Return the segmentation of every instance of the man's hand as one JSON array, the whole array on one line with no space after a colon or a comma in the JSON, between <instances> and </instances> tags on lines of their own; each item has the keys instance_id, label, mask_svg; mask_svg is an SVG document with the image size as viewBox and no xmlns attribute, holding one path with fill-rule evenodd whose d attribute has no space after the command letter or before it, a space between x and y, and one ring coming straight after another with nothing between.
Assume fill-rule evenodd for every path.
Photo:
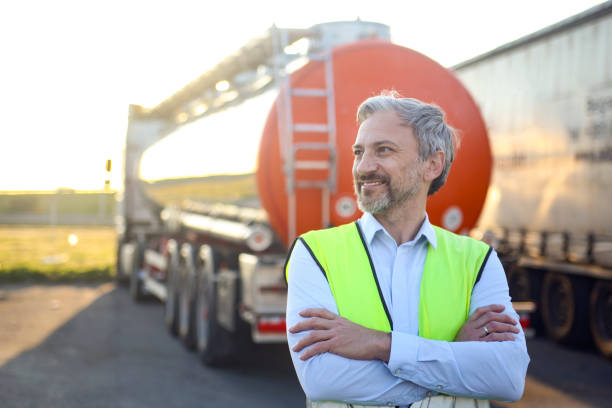
<instances>
[{"instance_id":1,"label":"man's hand","mask_svg":"<svg viewBox=\"0 0 612 408\"><path fill-rule=\"evenodd\" d=\"M297 353L309 346L308 350L301 354L300 359L306 360L316 355L328 352L352 359L361 360L371 360L378 359L388 362L391 345L391 334L370 329L354 323L325 309L306 309L298 314L306 319L296 324L288 330L292 333L297 333L312 330L291 349Z\"/></svg>"},{"instance_id":2,"label":"man's hand","mask_svg":"<svg viewBox=\"0 0 612 408\"><path fill-rule=\"evenodd\" d=\"M506 308L502 305L491 305L478 308L464 324L456 336L455 341L508 341L514 340L514 334L519 333L516 320L505 314L501 313Z\"/></svg>"}]
</instances>

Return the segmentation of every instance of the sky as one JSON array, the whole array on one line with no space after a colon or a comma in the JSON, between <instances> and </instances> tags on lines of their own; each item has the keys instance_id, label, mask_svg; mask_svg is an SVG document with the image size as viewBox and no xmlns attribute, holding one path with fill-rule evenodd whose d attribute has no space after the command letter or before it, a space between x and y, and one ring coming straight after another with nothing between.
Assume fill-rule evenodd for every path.
<instances>
[{"instance_id":1,"label":"sky","mask_svg":"<svg viewBox=\"0 0 612 408\"><path fill-rule=\"evenodd\" d=\"M413 1L311 0L307 2L266 0L254 1L190 1L184 0L162 1L116 0L98 1L24 1L2 2L0 13L0 191L21 190L54 190L61 187L82 190L101 189L104 184L106 159L112 159L111 188L120 189L122 150L124 146L129 103L152 107L235 51L251 38L264 32L274 23L280 27L306 27L328 21L363 19L390 25L392 42L421 52L445 66L451 66L597 5L602 0L515 0Z\"/></svg>"}]
</instances>

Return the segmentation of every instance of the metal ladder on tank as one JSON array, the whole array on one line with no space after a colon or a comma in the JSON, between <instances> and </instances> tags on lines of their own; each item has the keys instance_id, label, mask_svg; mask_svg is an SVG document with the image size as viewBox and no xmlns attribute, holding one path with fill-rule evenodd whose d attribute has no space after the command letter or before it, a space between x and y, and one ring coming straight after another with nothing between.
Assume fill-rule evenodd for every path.
<instances>
[{"instance_id":1,"label":"metal ladder on tank","mask_svg":"<svg viewBox=\"0 0 612 408\"><path fill-rule=\"evenodd\" d=\"M296 190L316 188L321 189L322 213L321 223L324 228L330 226L330 196L336 189L336 126L333 70L331 49L327 49L321 54L310 54L306 57L311 61L320 61L324 62L325 78L325 86L321 88L292 88L287 66L289 57L285 52L288 42L288 34L286 30L278 29L275 44L276 53L275 64L275 74L281 89L277 101L277 110L279 141L282 156L284 160L284 170L286 177L286 189L288 197L288 238L290 242L296 235L297 208L296 203ZM292 96L325 99L327 116L327 123L294 123L292 111ZM296 170L327 170L328 176L326 180L296 180ZM297 160L298 151L327 151L329 160ZM295 133L321 133L327 135L327 140L319 142L295 142Z\"/></svg>"}]
</instances>

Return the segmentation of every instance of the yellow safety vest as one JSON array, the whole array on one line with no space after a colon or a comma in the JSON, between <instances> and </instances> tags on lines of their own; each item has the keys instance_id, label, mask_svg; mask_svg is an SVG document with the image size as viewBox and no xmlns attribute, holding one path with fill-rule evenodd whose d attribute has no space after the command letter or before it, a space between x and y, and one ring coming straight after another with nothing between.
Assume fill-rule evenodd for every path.
<instances>
[{"instance_id":1,"label":"yellow safety vest","mask_svg":"<svg viewBox=\"0 0 612 408\"><path fill-rule=\"evenodd\" d=\"M458 235L434 226L437 240L437 250L429 245L421 280L419 304L419 336L430 339L452 341L469 316L469 309L472 290L479 278L491 250L487 244L464 236ZM359 225L355 222L337 227L305 233L299 238L311 254L328 281L340 315L358 324L372 329L389 332L393 329L393 322L383 297L372 260ZM287 281L291 251L285 269Z\"/></svg>"}]
</instances>

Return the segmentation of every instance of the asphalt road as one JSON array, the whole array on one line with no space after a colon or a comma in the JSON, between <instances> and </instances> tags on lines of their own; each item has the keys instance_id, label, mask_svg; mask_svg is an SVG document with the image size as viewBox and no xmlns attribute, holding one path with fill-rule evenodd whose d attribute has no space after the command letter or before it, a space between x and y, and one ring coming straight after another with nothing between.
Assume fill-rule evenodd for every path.
<instances>
[{"instance_id":1,"label":"asphalt road","mask_svg":"<svg viewBox=\"0 0 612 408\"><path fill-rule=\"evenodd\" d=\"M285 345L258 347L247 363L237 367L214 369L203 367L194 355L168 334L163 323L163 306L156 300L134 305L125 289L107 283L98 285L0 285L0 407L147 407L304 407L304 398L292 368ZM525 394L521 402L510 404L498 403L494 406L527 407L607 407L612 399L612 362L604 359L592 351L573 350L555 345L543 339L535 339L528 342L531 359Z\"/></svg>"},{"instance_id":2,"label":"asphalt road","mask_svg":"<svg viewBox=\"0 0 612 408\"><path fill-rule=\"evenodd\" d=\"M225 369L209 369L202 366L193 353L188 351L166 331L163 321L163 306L157 301L133 304L126 291L111 284L73 286L0 286L0 407L66 407L125 407L135 408L178 407L304 407L304 397L292 368L286 345L259 348L246 365Z\"/></svg>"}]
</instances>

